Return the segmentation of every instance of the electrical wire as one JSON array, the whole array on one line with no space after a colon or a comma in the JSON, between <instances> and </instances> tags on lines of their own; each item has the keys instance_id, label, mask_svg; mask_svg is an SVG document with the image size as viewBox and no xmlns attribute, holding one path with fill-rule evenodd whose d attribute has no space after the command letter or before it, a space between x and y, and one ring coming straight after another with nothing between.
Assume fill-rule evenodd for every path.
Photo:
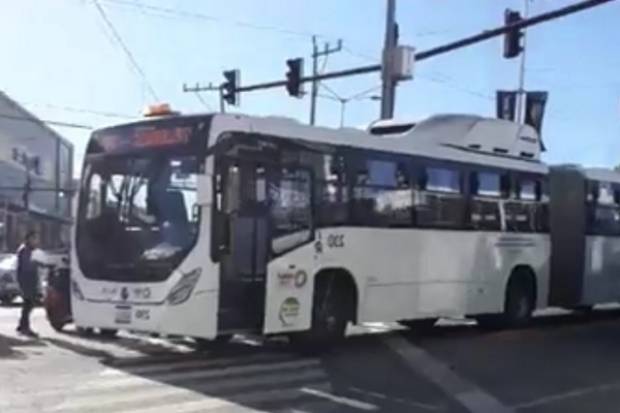
<instances>
[{"instance_id":1,"label":"electrical wire","mask_svg":"<svg viewBox=\"0 0 620 413\"><path fill-rule=\"evenodd\" d=\"M197 91L194 93L196 97L202 105L210 111L214 111L213 107L206 101L200 93L200 92Z\"/></svg>"},{"instance_id":2,"label":"electrical wire","mask_svg":"<svg viewBox=\"0 0 620 413\"><path fill-rule=\"evenodd\" d=\"M443 78L439 78L431 75L417 74L420 79L432 82L454 90L480 98L494 101L496 97L494 97L489 94L458 85L450 82L445 77L450 78L442 73L442 76L446 76Z\"/></svg>"},{"instance_id":3,"label":"electrical wire","mask_svg":"<svg viewBox=\"0 0 620 413\"><path fill-rule=\"evenodd\" d=\"M319 87L324 89L332 95L335 99L339 100L343 99L341 96L330 87L326 84L322 82L319 82Z\"/></svg>"},{"instance_id":4,"label":"electrical wire","mask_svg":"<svg viewBox=\"0 0 620 413\"><path fill-rule=\"evenodd\" d=\"M495 97L492 96L483 92L476 91L462 86L456 85L452 80L454 79L445 74L438 72L434 74L428 75L417 73L415 76L421 79L442 85L448 88L477 97L489 100L495 100ZM376 63L378 60L368 55L353 50L343 45L343 50L350 55L357 57L370 62Z\"/></svg>"},{"instance_id":5,"label":"electrical wire","mask_svg":"<svg viewBox=\"0 0 620 413\"><path fill-rule=\"evenodd\" d=\"M350 97L344 97L339 94L325 84L321 82L320 86L330 93L330 95L320 94L317 96L328 99L343 102L348 102L354 100L360 100L362 99L371 93L381 88L381 86L376 86L364 90L349 96Z\"/></svg>"},{"instance_id":6,"label":"electrical wire","mask_svg":"<svg viewBox=\"0 0 620 413\"><path fill-rule=\"evenodd\" d=\"M349 47L343 45L342 50L354 57L356 57L369 62L376 63L380 61L381 59L376 58L369 55L368 54L353 50Z\"/></svg>"},{"instance_id":7,"label":"electrical wire","mask_svg":"<svg viewBox=\"0 0 620 413\"><path fill-rule=\"evenodd\" d=\"M59 110L76 113L80 113L100 116L105 117L115 118L130 119L135 119L137 115L132 115L120 113L106 111L102 111L84 108L51 104L47 103L39 103L23 101L17 101L20 105L36 107L41 107L55 110Z\"/></svg>"},{"instance_id":8,"label":"electrical wire","mask_svg":"<svg viewBox=\"0 0 620 413\"><path fill-rule=\"evenodd\" d=\"M43 123L44 124L61 127L74 128L91 130L94 129L92 126L81 124L59 121L43 119L20 116L5 114L0 114L0 118L4 118L14 120L34 123L39 124Z\"/></svg>"},{"instance_id":9,"label":"electrical wire","mask_svg":"<svg viewBox=\"0 0 620 413\"><path fill-rule=\"evenodd\" d=\"M158 101L159 99L153 87L150 83L145 73L124 41L107 15L104 8L101 5L98 0L92 0L93 3L102 19L111 32L117 43L121 48L129 61L136 72L142 79L147 88L148 91L154 100Z\"/></svg>"},{"instance_id":10,"label":"electrical wire","mask_svg":"<svg viewBox=\"0 0 620 413\"><path fill-rule=\"evenodd\" d=\"M173 8L149 5L138 1L130 0L100 0L107 3L131 7L144 13L149 12L160 13L164 15L181 17L200 20L204 20L221 23L229 23L241 27L264 31L269 31L282 34L305 37L319 36L323 38L331 38L334 36L330 36L303 31L299 31L275 26L258 24L245 21L231 20L216 16L195 12Z\"/></svg>"}]
</instances>

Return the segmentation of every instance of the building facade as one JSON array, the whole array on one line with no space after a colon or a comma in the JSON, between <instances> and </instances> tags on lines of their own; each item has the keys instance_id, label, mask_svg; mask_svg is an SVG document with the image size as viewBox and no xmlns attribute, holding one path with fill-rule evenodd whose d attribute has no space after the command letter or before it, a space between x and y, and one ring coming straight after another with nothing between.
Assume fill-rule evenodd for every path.
<instances>
[{"instance_id":1,"label":"building facade","mask_svg":"<svg viewBox=\"0 0 620 413\"><path fill-rule=\"evenodd\" d=\"M5 94L0 91L0 252L14 252L28 229L38 231L42 249L56 249L68 247L71 224L71 201L73 194L73 145Z\"/></svg>"}]
</instances>

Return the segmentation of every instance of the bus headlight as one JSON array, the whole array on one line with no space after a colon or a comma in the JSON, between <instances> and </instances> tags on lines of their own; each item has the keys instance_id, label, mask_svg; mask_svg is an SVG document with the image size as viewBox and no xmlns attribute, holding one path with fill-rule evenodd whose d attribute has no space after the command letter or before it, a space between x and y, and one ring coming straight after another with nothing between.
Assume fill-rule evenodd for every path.
<instances>
[{"instance_id":1,"label":"bus headlight","mask_svg":"<svg viewBox=\"0 0 620 413\"><path fill-rule=\"evenodd\" d=\"M199 278L201 274L201 268L196 269L183 275L179 282L173 287L169 294L167 298L168 304L173 305L178 305L188 300L196 285Z\"/></svg>"},{"instance_id":2,"label":"bus headlight","mask_svg":"<svg viewBox=\"0 0 620 413\"><path fill-rule=\"evenodd\" d=\"M74 280L71 280L71 291L74 296L80 301L82 301L84 300L84 296L80 288L78 283Z\"/></svg>"}]
</instances>

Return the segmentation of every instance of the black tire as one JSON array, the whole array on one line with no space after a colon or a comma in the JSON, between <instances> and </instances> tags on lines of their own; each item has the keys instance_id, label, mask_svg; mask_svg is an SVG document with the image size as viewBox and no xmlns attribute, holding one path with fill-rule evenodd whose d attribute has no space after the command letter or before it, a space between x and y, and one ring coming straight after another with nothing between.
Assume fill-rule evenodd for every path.
<instances>
[{"instance_id":1,"label":"black tire","mask_svg":"<svg viewBox=\"0 0 620 413\"><path fill-rule=\"evenodd\" d=\"M296 348L304 353L309 353L314 354L323 352L332 348L344 339L348 323L351 319L352 310L351 308L351 297L348 296L345 289L338 288L336 282L329 282L329 279L324 279L316 285L313 301L313 310L311 326L310 330L306 332L293 334L289 336L290 341Z\"/></svg>"},{"instance_id":2,"label":"black tire","mask_svg":"<svg viewBox=\"0 0 620 413\"><path fill-rule=\"evenodd\" d=\"M105 338L110 339L116 338L117 334L118 334L118 330L114 329L100 329L99 331L99 335Z\"/></svg>"},{"instance_id":3,"label":"black tire","mask_svg":"<svg viewBox=\"0 0 620 413\"><path fill-rule=\"evenodd\" d=\"M234 336L233 334L220 334L216 338L212 340L201 338L195 337L194 340L196 344L196 350L203 351L210 350L217 347L227 344L231 341Z\"/></svg>"},{"instance_id":4,"label":"black tire","mask_svg":"<svg viewBox=\"0 0 620 413\"><path fill-rule=\"evenodd\" d=\"M484 329L492 330L502 328L505 324L505 322L503 314L485 314L483 315L478 315L474 317L477 322L478 326Z\"/></svg>"},{"instance_id":5,"label":"black tire","mask_svg":"<svg viewBox=\"0 0 620 413\"><path fill-rule=\"evenodd\" d=\"M583 315L590 315L593 313L594 309L593 305L579 305L581 306L574 307L573 310L574 311Z\"/></svg>"},{"instance_id":6,"label":"black tire","mask_svg":"<svg viewBox=\"0 0 620 413\"><path fill-rule=\"evenodd\" d=\"M63 329L66 324L66 322L57 320L50 320L50 324L55 331L58 332L62 332Z\"/></svg>"},{"instance_id":7,"label":"black tire","mask_svg":"<svg viewBox=\"0 0 620 413\"><path fill-rule=\"evenodd\" d=\"M519 275L517 272L510 280L507 288L505 302L504 316L507 327L517 328L526 326L530 323L532 314L535 306L535 299L534 288L531 284L529 277Z\"/></svg>"},{"instance_id":8,"label":"black tire","mask_svg":"<svg viewBox=\"0 0 620 413\"><path fill-rule=\"evenodd\" d=\"M0 297L0 302L1 304L6 306L11 305L14 301L16 297L16 295L10 294L9 295L5 295Z\"/></svg>"},{"instance_id":9,"label":"black tire","mask_svg":"<svg viewBox=\"0 0 620 413\"><path fill-rule=\"evenodd\" d=\"M483 314L475 316L476 321L480 327L487 329L514 328L520 328L526 326L530 323L532 314L535 306L535 288L528 273L524 271L518 271L511 276L505 293L504 312L497 314Z\"/></svg>"},{"instance_id":10,"label":"black tire","mask_svg":"<svg viewBox=\"0 0 620 413\"><path fill-rule=\"evenodd\" d=\"M402 320L398 322L398 323L406 327L411 329L416 332L426 332L432 329L438 320L438 318L429 318L425 319Z\"/></svg>"},{"instance_id":11,"label":"black tire","mask_svg":"<svg viewBox=\"0 0 620 413\"><path fill-rule=\"evenodd\" d=\"M81 327L76 327L76 331L79 336L87 337L91 337L94 333L94 332L93 328Z\"/></svg>"}]
</instances>

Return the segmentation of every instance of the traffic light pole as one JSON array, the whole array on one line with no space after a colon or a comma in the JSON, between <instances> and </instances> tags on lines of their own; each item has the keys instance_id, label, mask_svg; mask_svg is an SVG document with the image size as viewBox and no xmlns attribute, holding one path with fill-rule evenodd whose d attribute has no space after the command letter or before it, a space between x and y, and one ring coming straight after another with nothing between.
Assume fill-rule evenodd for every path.
<instances>
[{"instance_id":1,"label":"traffic light pole","mask_svg":"<svg viewBox=\"0 0 620 413\"><path fill-rule=\"evenodd\" d=\"M525 104L525 72L527 49L527 33L525 30L523 33L522 52L520 57L519 78L517 97L516 118L517 122L520 123L524 121L523 112ZM529 16L529 4L530 0L524 0L524 17L526 20Z\"/></svg>"},{"instance_id":2,"label":"traffic light pole","mask_svg":"<svg viewBox=\"0 0 620 413\"><path fill-rule=\"evenodd\" d=\"M183 84L183 92L187 93L191 92L192 93L198 93L208 91L212 92L217 91L219 92L220 106L220 112L225 114L225 108L222 90L221 86L215 86L211 82L205 86L201 86L198 84L192 87L189 87L185 84Z\"/></svg>"},{"instance_id":3,"label":"traffic light pole","mask_svg":"<svg viewBox=\"0 0 620 413\"><path fill-rule=\"evenodd\" d=\"M529 18L521 20L513 24L498 27L490 30L486 30L478 34L420 52L415 54L415 60L420 61L424 60L485 41L502 35L513 30L518 30L536 25L599 6L616 0L585 0L580 2L558 9ZM314 76L304 77L300 79L301 83L332 79L378 72L382 70L382 65L376 64L321 74ZM246 86L236 87L235 92L246 92L286 86L288 80L280 80Z\"/></svg>"}]
</instances>

